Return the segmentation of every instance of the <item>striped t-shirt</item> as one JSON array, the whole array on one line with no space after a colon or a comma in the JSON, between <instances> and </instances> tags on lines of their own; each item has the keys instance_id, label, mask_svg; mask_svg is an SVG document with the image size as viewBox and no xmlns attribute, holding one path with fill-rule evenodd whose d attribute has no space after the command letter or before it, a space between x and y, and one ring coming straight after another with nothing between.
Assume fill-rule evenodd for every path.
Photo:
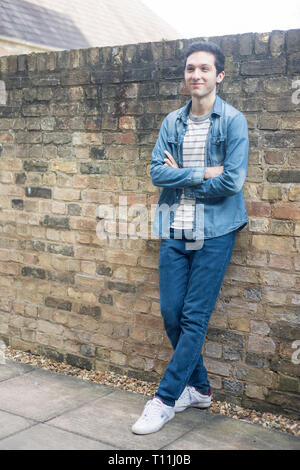
<instances>
[{"instance_id":1,"label":"striped t-shirt","mask_svg":"<svg viewBox=\"0 0 300 470\"><path fill-rule=\"evenodd\" d=\"M210 113L200 116L194 116L189 113L188 120L188 127L183 142L183 168L202 166L203 167L205 164L205 148L206 140L210 125L210 118L209 120ZM179 205L177 208L172 226L175 229L193 229L193 225L196 199L186 198L183 193L181 197Z\"/></svg>"}]
</instances>

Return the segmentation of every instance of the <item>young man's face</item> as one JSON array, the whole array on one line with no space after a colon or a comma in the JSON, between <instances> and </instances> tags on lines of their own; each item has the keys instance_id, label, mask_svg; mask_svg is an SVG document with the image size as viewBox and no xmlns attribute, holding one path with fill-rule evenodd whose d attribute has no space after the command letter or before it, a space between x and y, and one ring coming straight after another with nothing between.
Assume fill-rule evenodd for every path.
<instances>
[{"instance_id":1,"label":"young man's face","mask_svg":"<svg viewBox=\"0 0 300 470\"><path fill-rule=\"evenodd\" d=\"M192 97L199 98L203 98L216 91L216 84L221 82L223 80L225 73L224 71L217 75L215 63L215 56L208 52L200 51L191 54L187 59L184 76L186 87Z\"/></svg>"}]
</instances>

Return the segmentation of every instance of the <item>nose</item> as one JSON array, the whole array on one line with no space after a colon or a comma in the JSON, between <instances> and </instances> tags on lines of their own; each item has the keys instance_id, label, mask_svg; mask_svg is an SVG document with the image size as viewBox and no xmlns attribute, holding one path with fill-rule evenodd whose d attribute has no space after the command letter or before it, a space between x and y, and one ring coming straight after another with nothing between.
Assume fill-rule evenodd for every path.
<instances>
[{"instance_id":1,"label":"nose","mask_svg":"<svg viewBox=\"0 0 300 470\"><path fill-rule=\"evenodd\" d=\"M194 81L201 79L202 75L201 70L197 68L195 68L193 72L193 75L192 76Z\"/></svg>"}]
</instances>

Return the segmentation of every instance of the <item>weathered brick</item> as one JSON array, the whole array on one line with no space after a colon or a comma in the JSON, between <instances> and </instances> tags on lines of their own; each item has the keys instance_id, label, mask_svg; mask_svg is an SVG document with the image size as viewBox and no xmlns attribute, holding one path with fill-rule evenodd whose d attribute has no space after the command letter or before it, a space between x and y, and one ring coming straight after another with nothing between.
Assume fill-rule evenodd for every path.
<instances>
[{"instance_id":1,"label":"weathered brick","mask_svg":"<svg viewBox=\"0 0 300 470\"><path fill-rule=\"evenodd\" d=\"M45 305L48 307L57 308L62 310L71 311L72 307L72 303L68 301L66 301L52 297L46 297L45 301Z\"/></svg>"},{"instance_id":2,"label":"weathered brick","mask_svg":"<svg viewBox=\"0 0 300 470\"><path fill-rule=\"evenodd\" d=\"M2 274L13 275L17 275L18 271L18 266L16 263L12 263L0 262L0 273Z\"/></svg>"},{"instance_id":3,"label":"weathered brick","mask_svg":"<svg viewBox=\"0 0 300 470\"><path fill-rule=\"evenodd\" d=\"M108 288L111 290L116 290L120 292L123 292L136 293L137 288L136 287L136 286L125 283L118 282L114 281L109 281L108 284Z\"/></svg>"},{"instance_id":4,"label":"weathered brick","mask_svg":"<svg viewBox=\"0 0 300 470\"><path fill-rule=\"evenodd\" d=\"M282 198L282 189L278 186L268 185L264 185L263 190L262 199L271 201L274 200L281 200Z\"/></svg>"},{"instance_id":5,"label":"weathered brick","mask_svg":"<svg viewBox=\"0 0 300 470\"><path fill-rule=\"evenodd\" d=\"M284 51L285 41L285 32L283 31L272 31L270 39L270 51L273 56L278 56Z\"/></svg>"},{"instance_id":6,"label":"weathered brick","mask_svg":"<svg viewBox=\"0 0 300 470\"><path fill-rule=\"evenodd\" d=\"M73 246L61 245L53 243L48 243L47 247L47 251L51 253L64 255L65 256L74 256L74 250Z\"/></svg>"},{"instance_id":7,"label":"weathered brick","mask_svg":"<svg viewBox=\"0 0 300 470\"><path fill-rule=\"evenodd\" d=\"M68 215L73 215L77 216L81 215L81 209L80 205L72 203L70 204L68 204L67 209L68 211Z\"/></svg>"},{"instance_id":8,"label":"weathered brick","mask_svg":"<svg viewBox=\"0 0 300 470\"><path fill-rule=\"evenodd\" d=\"M269 231L269 220L265 218L256 218L253 217L249 218L249 230L250 232L254 232L265 233Z\"/></svg>"},{"instance_id":9,"label":"weathered brick","mask_svg":"<svg viewBox=\"0 0 300 470\"><path fill-rule=\"evenodd\" d=\"M69 229L69 218L65 217L55 217L46 215L43 220L42 223L42 225L49 227L60 228L65 228Z\"/></svg>"},{"instance_id":10,"label":"weathered brick","mask_svg":"<svg viewBox=\"0 0 300 470\"><path fill-rule=\"evenodd\" d=\"M65 272L53 272L49 271L48 274L48 280L51 281L58 282L64 284L74 284L75 282L74 275L73 273Z\"/></svg>"},{"instance_id":11,"label":"weathered brick","mask_svg":"<svg viewBox=\"0 0 300 470\"><path fill-rule=\"evenodd\" d=\"M40 279L46 279L46 272L44 269L34 268L28 266L24 266L21 271L22 276L27 276Z\"/></svg>"},{"instance_id":12,"label":"weathered brick","mask_svg":"<svg viewBox=\"0 0 300 470\"><path fill-rule=\"evenodd\" d=\"M59 200L68 201L79 200L80 198L80 190L75 189L63 188L54 187L53 196L54 199Z\"/></svg>"},{"instance_id":13,"label":"weathered brick","mask_svg":"<svg viewBox=\"0 0 300 470\"><path fill-rule=\"evenodd\" d=\"M106 164L97 163L91 162L87 162L89 163L81 163L80 166L80 172L83 174L103 174L108 173L108 168Z\"/></svg>"},{"instance_id":14,"label":"weathered brick","mask_svg":"<svg viewBox=\"0 0 300 470\"><path fill-rule=\"evenodd\" d=\"M209 357L217 358L221 358L222 356L222 345L221 345L217 343L208 341L205 345L205 355Z\"/></svg>"},{"instance_id":15,"label":"weathered brick","mask_svg":"<svg viewBox=\"0 0 300 470\"><path fill-rule=\"evenodd\" d=\"M84 315L88 315L94 318L99 318L101 314L101 310L100 307L96 306L81 305L79 312L80 314Z\"/></svg>"},{"instance_id":16,"label":"weathered brick","mask_svg":"<svg viewBox=\"0 0 300 470\"><path fill-rule=\"evenodd\" d=\"M288 170L279 170L271 169L273 170L268 170L267 175L267 181L275 183L299 183L300 181L300 170L286 169Z\"/></svg>"},{"instance_id":17,"label":"weathered brick","mask_svg":"<svg viewBox=\"0 0 300 470\"><path fill-rule=\"evenodd\" d=\"M269 41L270 37L269 33L255 33L254 37L255 39L255 54L267 54L268 50Z\"/></svg>"},{"instance_id":18,"label":"weathered brick","mask_svg":"<svg viewBox=\"0 0 300 470\"><path fill-rule=\"evenodd\" d=\"M98 265L96 270L97 274L106 276L110 276L112 275L112 271L111 267L103 265Z\"/></svg>"},{"instance_id":19,"label":"weathered brick","mask_svg":"<svg viewBox=\"0 0 300 470\"><path fill-rule=\"evenodd\" d=\"M51 161L50 166L50 170L55 172L57 171L65 173L69 173L72 174L77 172L77 166L76 162L67 162L55 161Z\"/></svg>"},{"instance_id":20,"label":"weathered brick","mask_svg":"<svg viewBox=\"0 0 300 470\"><path fill-rule=\"evenodd\" d=\"M236 350L228 346L224 346L224 353L223 351L224 358L225 360L236 361L241 361L242 357L242 354L240 350Z\"/></svg>"},{"instance_id":21,"label":"weathered brick","mask_svg":"<svg viewBox=\"0 0 300 470\"><path fill-rule=\"evenodd\" d=\"M208 327L207 335L207 339L212 341L221 342L221 343L230 345L231 347L242 348L244 344L244 337L242 334L229 331Z\"/></svg>"},{"instance_id":22,"label":"weathered brick","mask_svg":"<svg viewBox=\"0 0 300 470\"><path fill-rule=\"evenodd\" d=\"M71 219L70 228L74 230L85 230L94 231L96 230L97 222L96 220L84 219Z\"/></svg>"},{"instance_id":23,"label":"weathered brick","mask_svg":"<svg viewBox=\"0 0 300 470\"><path fill-rule=\"evenodd\" d=\"M272 253L292 253L296 251L294 244L292 239L287 237L281 237L270 235L253 235L252 242L252 246L259 250L265 250Z\"/></svg>"},{"instance_id":24,"label":"weathered brick","mask_svg":"<svg viewBox=\"0 0 300 470\"><path fill-rule=\"evenodd\" d=\"M24 201L21 199L13 199L11 200L12 208L16 209L23 210L24 206Z\"/></svg>"},{"instance_id":25,"label":"weathered brick","mask_svg":"<svg viewBox=\"0 0 300 470\"><path fill-rule=\"evenodd\" d=\"M232 369L232 365L222 362L211 359L206 357L205 362L206 367L208 372L227 377L230 376L231 371Z\"/></svg>"},{"instance_id":26,"label":"weathered brick","mask_svg":"<svg viewBox=\"0 0 300 470\"><path fill-rule=\"evenodd\" d=\"M249 332L250 330L250 323L248 318L240 317L241 316L236 317L231 315L228 321L229 327L232 329L243 332Z\"/></svg>"},{"instance_id":27,"label":"weathered brick","mask_svg":"<svg viewBox=\"0 0 300 470\"><path fill-rule=\"evenodd\" d=\"M267 163L273 165L280 165L284 163L286 156L284 151L274 150L266 150L264 153L264 158L266 162Z\"/></svg>"},{"instance_id":28,"label":"weathered brick","mask_svg":"<svg viewBox=\"0 0 300 470\"><path fill-rule=\"evenodd\" d=\"M71 354L66 354L66 363L72 365L73 367L77 367L81 369L91 370L93 366L92 362L89 360L85 358Z\"/></svg>"},{"instance_id":29,"label":"weathered brick","mask_svg":"<svg viewBox=\"0 0 300 470\"><path fill-rule=\"evenodd\" d=\"M298 380L296 378L287 376L282 374L279 374L279 378L278 389L282 391L297 392L298 392L299 386Z\"/></svg>"},{"instance_id":30,"label":"weathered brick","mask_svg":"<svg viewBox=\"0 0 300 470\"><path fill-rule=\"evenodd\" d=\"M274 132L270 133L266 131L263 136L262 144L264 147L283 148L283 149L296 147L297 149L300 145L300 139L297 133L285 132ZM287 174L287 172L291 171L291 174L293 174L293 170L282 170L283 174Z\"/></svg>"},{"instance_id":31,"label":"weathered brick","mask_svg":"<svg viewBox=\"0 0 300 470\"><path fill-rule=\"evenodd\" d=\"M262 288L250 288L248 289L244 289L243 292L244 297L248 300L257 301L261 301L262 297Z\"/></svg>"},{"instance_id":32,"label":"weathered brick","mask_svg":"<svg viewBox=\"0 0 300 470\"><path fill-rule=\"evenodd\" d=\"M100 303L112 305L113 303L113 299L111 295L109 294L105 295L100 295L98 299L99 304Z\"/></svg>"},{"instance_id":33,"label":"weathered brick","mask_svg":"<svg viewBox=\"0 0 300 470\"><path fill-rule=\"evenodd\" d=\"M283 56L278 58L270 58L258 60L250 60L241 64L241 75L253 76L257 76L279 74L284 74L286 65L286 60Z\"/></svg>"},{"instance_id":34,"label":"weathered brick","mask_svg":"<svg viewBox=\"0 0 300 470\"><path fill-rule=\"evenodd\" d=\"M73 139L72 141L73 145L101 145L103 140L103 137L101 133L95 133L85 132L87 133L81 132L75 132L73 135Z\"/></svg>"},{"instance_id":35,"label":"weathered brick","mask_svg":"<svg viewBox=\"0 0 300 470\"><path fill-rule=\"evenodd\" d=\"M244 366L240 365L235 368L233 372L233 376L239 380L245 381L259 385L270 387L274 386L275 384L276 377L273 371L268 371L264 369Z\"/></svg>"},{"instance_id":36,"label":"weathered brick","mask_svg":"<svg viewBox=\"0 0 300 470\"><path fill-rule=\"evenodd\" d=\"M286 219L293 220L297 221L300 220L300 208L296 205L280 203L278 203L274 205L273 210L273 214L274 218L281 219Z\"/></svg>"},{"instance_id":37,"label":"weathered brick","mask_svg":"<svg viewBox=\"0 0 300 470\"><path fill-rule=\"evenodd\" d=\"M246 359L245 361L247 365L263 368L266 366L266 359L262 355L261 353L257 354L259 353L249 352L249 350L246 354Z\"/></svg>"},{"instance_id":38,"label":"weathered brick","mask_svg":"<svg viewBox=\"0 0 300 470\"><path fill-rule=\"evenodd\" d=\"M134 117L130 116L122 116L119 121L119 128L122 130L134 129L136 128L135 123L135 121Z\"/></svg>"},{"instance_id":39,"label":"weathered brick","mask_svg":"<svg viewBox=\"0 0 300 470\"><path fill-rule=\"evenodd\" d=\"M225 379L224 380L224 391L238 395L242 395L244 391L244 384L241 382Z\"/></svg>"},{"instance_id":40,"label":"weathered brick","mask_svg":"<svg viewBox=\"0 0 300 470\"><path fill-rule=\"evenodd\" d=\"M279 119L278 117L271 114L262 114L260 117L259 128L262 129L269 129L274 130L279 129Z\"/></svg>"},{"instance_id":41,"label":"weathered brick","mask_svg":"<svg viewBox=\"0 0 300 470\"><path fill-rule=\"evenodd\" d=\"M289 189L289 200L292 201L300 201L300 187L292 186Z\"/></svg>"},{"instance_id":42,"label":"weathered brick","mask_svg":"<svg viewBox=\"0 0 300 470\"><path fill-rule=\"evenodd\" d=\"M126 253L118 251L112 250L107 250L106 253L106 258L107 262L112 263L120 264L128 266L136 266L137 264L138 257L138 253Z\"/></svg>"},{"instance_id":43,"label":"weathered brick","mask_svg":"<svg viewBox=\"0 0 300 470\"><path fill-rule=\"evenodd\" d=\"M135 133L131 131L132 132L122 132L108 133L104 134L103 141L104 144L109 145L113 144L120 145L126 145L135 144L136 142L136 138Z\"/></svg>"},{"instance_id":44,"label":"weathered brick","mask_svg":"<svg viewBox=\"0 0 300 470\"><path fill-rule=\"evenodd\" d=\"M270 326L270 335L277 338L291 341L298 340L300 337L300 328L295 325L290 324L287 322L276 322Z\"/></svg>"},{"instance_id":45,"label":"weathered brick","mask_svg":"<svg viewBox=\"0 0 300 470\"><path fill-rule=\"evenodd\" d=\"M272 220L271 223L270 229L270 233L280 235L293 235L294 229L294 224L291 222L282 221L278 220Z\"/></svg>"},{"instance_id":46,"label":"weathered brick","mask_svg":"<svg viewBox=\"0 0 300 470\"><path fill-rule=\"evenodd\" d=\"M105 150L106 150L104 146L98 146L96 147L91 147L91 158L95 160L101 160L105 159Z\"/></svg>"},{"instance_id":47,"label":"weathered brick","mask_svg":"<svg viewBox=\"0 0 300 470\"><path fill-rule=\"evenodd\" d=\"M33 187L26 187L25 189L25 193L27 197L34 197L50 199L52 196L52 190L47 188Z\"/></svg>"},{"instance_id":48,"label":"weathered brick","mask_svg":"<svg viewBox=\"0 0 300 470\"><path fill-rule=\"evenodd\" d=\"M264 202L258 201L246 201L246 206L248 214L248 215L252 216L263 217L269 217L271 214L271 208L270 204Z\"/></svg>"},{"instance_id":49,"label":"weathered brick","mask_svg":"<svg viewBox=\"0 0 300 470\"><path fill-rule=\"evenodd\" d=\"M46 246L45 242L40 241L36 240L20 240L20 248L23 250L41 251L45 251L45 246Z\"/></svg>"},{"instance_id":50,"label":"weathered brick","mask_svg":"<svg viewBox=\"0 0 300 470\"><path fill-rule=\"evenodd\" d=\"M276 349L276 345L272 338L262 337L261 337L257 335L249 335L248 344L248 349L246 349L250 352L268 354L272 354L274 353Z\"/></svg>"}]
</instances>

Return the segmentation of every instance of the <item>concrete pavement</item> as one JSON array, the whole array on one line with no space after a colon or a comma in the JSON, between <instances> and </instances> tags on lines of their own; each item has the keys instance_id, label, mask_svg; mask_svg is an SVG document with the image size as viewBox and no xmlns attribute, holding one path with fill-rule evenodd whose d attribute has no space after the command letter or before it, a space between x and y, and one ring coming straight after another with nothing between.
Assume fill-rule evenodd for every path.
<instances>
[{"instance_id":1,"label":"concrete pavement","mask_svg":"<svg viewBox=\"0 0 300 470\"><path fill-rule=\"evenodd\" d=\"M259 425L252 424L220 415L211 413L206 410L190 409L178 414L159 432L141 437L131 433L131 426L139 416L148 398L142 395L113 388L109 386L89 382L76 378L37 368L29 365L7 360L5 364L0 365L0 450L126 450L221 450L225 449L250 450L289 450L300 449L300 438L279 431L266 429Z\"/></svg>"}]
</instances>

